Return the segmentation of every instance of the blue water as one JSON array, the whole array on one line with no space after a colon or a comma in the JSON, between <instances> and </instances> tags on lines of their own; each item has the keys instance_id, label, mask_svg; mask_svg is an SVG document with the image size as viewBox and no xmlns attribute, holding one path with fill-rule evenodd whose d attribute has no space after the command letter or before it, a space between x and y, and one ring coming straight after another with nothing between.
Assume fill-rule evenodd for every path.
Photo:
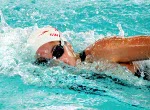
<instances>
[{"instance_id":1,"label":"blue water","mask_svg":"<svg viewBox=\"0 0 150 110\"><path fill-rule=\"evenodd\" d=\"M23 0L25 1L17 0L12 1L6 0L0 0L1 3L0 8L1 12L0 13L1 18L0 21L0 110L64 110L121 110L150 110L150 82L134 76L125 68L119 66L119 65L101 61L90 64L82 64L76 67L71 67L62 63L52 67L40 66L33 65L32 63L34 59L30 50L27 45L27 40L30 34L34 29L48 25L51 25L59 29L72 45L76 52L80 52L95 41L106 36L121 35L129 36L138 35L150 35L150 0L86 0L82 1L76 0L56 0L58 1L46 0L41 1L35 0ZM147 65L150 65L150 61L146 61ZM100 71L96 70L97 64ZM143 66L145 62L140 62ZM55 64L55 61L50 62Z\"/></svg>"}]
</instances>

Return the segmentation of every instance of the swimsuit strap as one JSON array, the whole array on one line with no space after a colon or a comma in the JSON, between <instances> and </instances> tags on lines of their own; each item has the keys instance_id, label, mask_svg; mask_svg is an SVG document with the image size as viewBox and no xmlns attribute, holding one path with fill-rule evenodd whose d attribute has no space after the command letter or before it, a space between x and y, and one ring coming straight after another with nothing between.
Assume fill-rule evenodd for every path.
<instances>
[{"instance_id":1,"label":"swimsuit strap","mask_svg":"<svg viewBox=\"0 0 150 110\"><path fill-rule=\"evenodd\" d=\"M81 61L85 61L86 56L85 51L83 51L80 53L79 54Z\"/></svg>"}]
</instances>

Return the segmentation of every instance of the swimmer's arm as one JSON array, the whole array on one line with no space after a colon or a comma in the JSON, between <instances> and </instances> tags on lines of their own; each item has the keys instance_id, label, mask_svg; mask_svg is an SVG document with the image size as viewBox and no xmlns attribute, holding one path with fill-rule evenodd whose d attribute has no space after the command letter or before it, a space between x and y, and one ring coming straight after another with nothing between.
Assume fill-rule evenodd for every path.
<instances>
[{"instance_id":1,"label":"swimmer's arm","mask_svg":"<svg viewBox=\"0 0 150 110\"><path fill-rule=\"evenodd\" d=\"M103 59L108 60L112 62L122 63L136 61L141 60L145 60L150 58L150 36L136 36L127 38L114 37L101 39L97 41L92 45L87 48L86 48L85 52L87 56L91 56L92 60L96 60Z\"/></svg>"},{"instance_id":2,"label":"swimmer's arm","mask_svg":"<svg viewBox=\"0 0 150 110\"><path fill-rule=\"evenodd\" d=\"M129 63L119 63L120 65L125 67L133 74L135 74L135 71L136 73L139 67L139 65L138 64L134 64L131 62L127 62Z\"/></svg>"}]
</instances>

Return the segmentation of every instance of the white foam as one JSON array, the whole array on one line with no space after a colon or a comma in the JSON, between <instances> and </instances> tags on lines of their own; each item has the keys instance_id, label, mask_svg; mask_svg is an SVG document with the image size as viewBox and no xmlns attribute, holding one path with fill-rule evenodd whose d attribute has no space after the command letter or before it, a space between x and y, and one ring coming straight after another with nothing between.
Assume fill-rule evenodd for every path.
<instances>
[{"instance_id":1,"label":"white foam","mask_svg":"<svg viewBox=\"0 0 150 110\"><path fill-rule=\"evenodd\" d=\"M124 30L122 28L121 24L119 23L118 22L117 26L119 30L119 35L118 33L119 37L124 37Z\"/></svg>"},{"instance_id":2,"label":"white foam","mask_svg":"<svg viewBox=\"0 0 150 110\"><path fill-rule=\"evenodd\" d=\"M62 106L56 105L58 106L50 106L42 107L38 108L40 107L36 108L37 107L33 108L30 109L29 107L28 110L40 110L38 109L43 110L73 110L86 109L90 110L90 109L91 108L88 108L80 106L68 105ZM92 110L93 110L95 109L91 109Z\"/></svg>"}]
</instances>

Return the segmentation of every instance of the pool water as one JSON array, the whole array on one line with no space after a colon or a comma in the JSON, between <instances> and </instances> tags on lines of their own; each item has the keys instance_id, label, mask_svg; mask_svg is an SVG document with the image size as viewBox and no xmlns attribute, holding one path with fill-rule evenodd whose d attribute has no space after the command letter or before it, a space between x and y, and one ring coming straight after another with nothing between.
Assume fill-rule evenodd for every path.
<instances>
[{"instance_id":1,"label":"pool water","mask_svg":"<svg viewBox=\"0 0 150 110\"><path fill-rule=\"evenodd\" d=\"M150 35L150 0L85 0L81 1L77 0L58 0L54 1L50 0L45 0L41 1L35 0L23 0L25 1L17 0L12 1L6 0L1 0L0 11L0 85L0 110L121 110L150 110L150 82L134 76L125 68L120 66L119 65L101 61L90 64L81 64L76 67L69 66L61 62L51 67L41 65L39 66L33 64L34 61L33 54L27 44L27 40L32 31L40 27L50 25L58 28L73 46L75 52L79 52L85 49L89 45L101 38L118 35L123 36L146 35ZM145 64L150 65L150 61L137 62L143 65ZM96 70L97 64L100 71ZM51 64L56 63L52 59Z\"/></svg>"}]
</instances>

